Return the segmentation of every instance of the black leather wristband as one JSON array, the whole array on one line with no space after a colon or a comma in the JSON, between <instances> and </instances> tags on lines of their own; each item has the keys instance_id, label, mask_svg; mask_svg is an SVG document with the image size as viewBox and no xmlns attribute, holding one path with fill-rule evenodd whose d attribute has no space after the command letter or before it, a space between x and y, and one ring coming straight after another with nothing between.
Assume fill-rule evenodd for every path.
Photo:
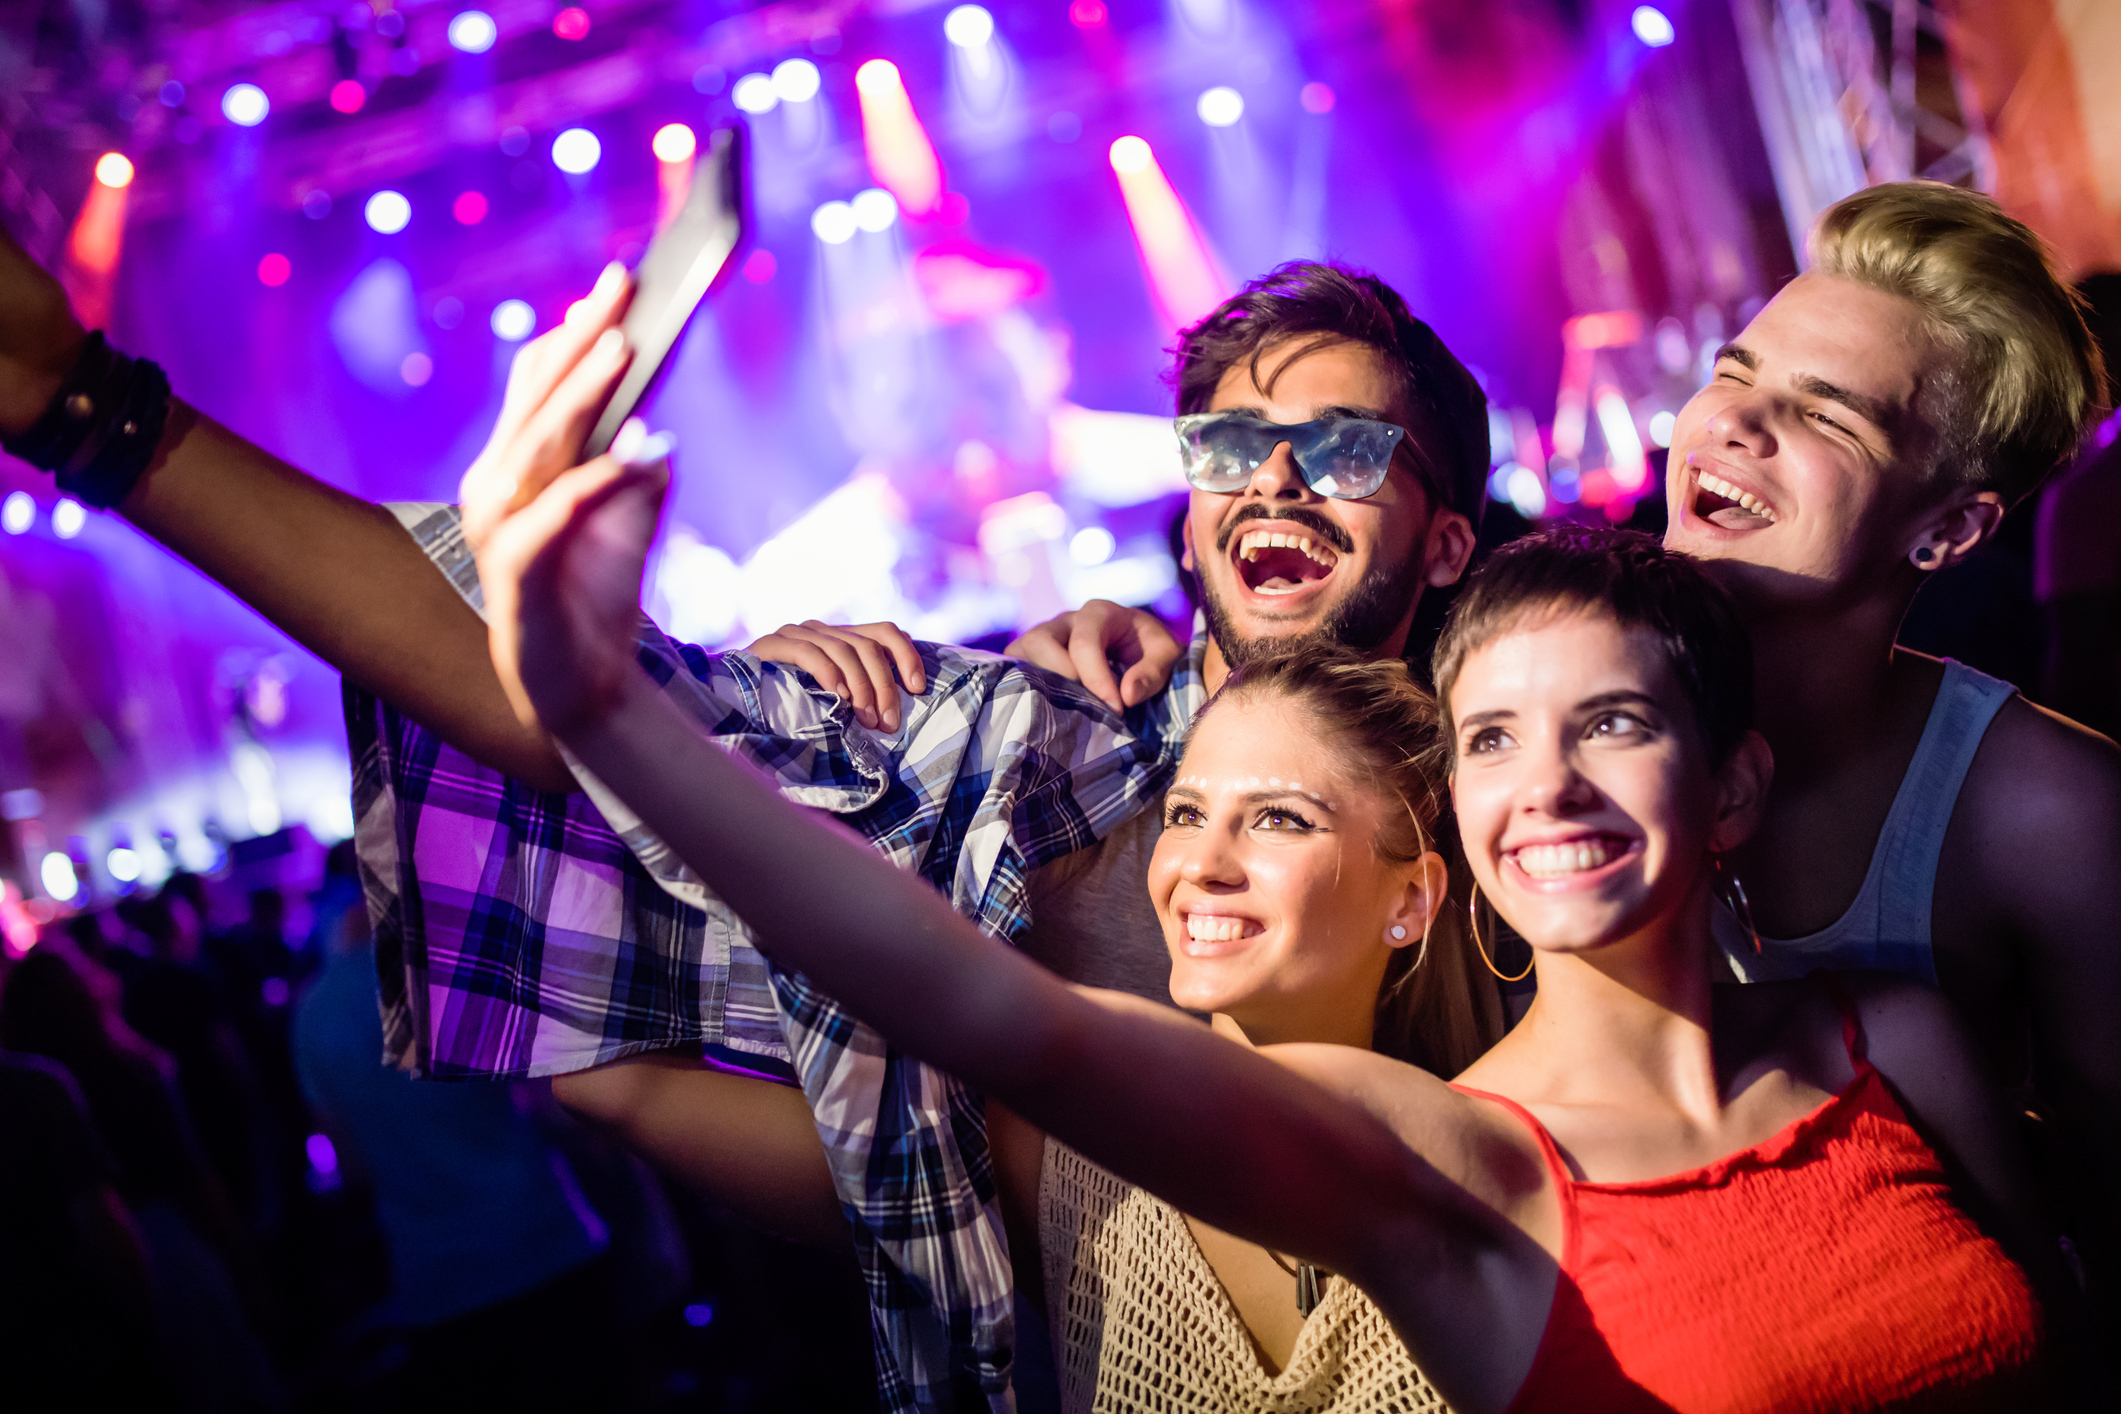
<instances>
[{"instance_id":1,"label":"black leather wristband","mask_svg":"<svg viewBox=\"0 0 2121 1414\"><path fill-rule=\"evenodd\" d=\"M151 461L167 421L170 389L166 374L150 360L130 358L110 346L100 330L89 334L75 363L39 420L19 436L0 439L7 452L38 468L56 473L60 489L86 503L104 509L115 505L132 489Z\"/></svg>"}]
</instances>

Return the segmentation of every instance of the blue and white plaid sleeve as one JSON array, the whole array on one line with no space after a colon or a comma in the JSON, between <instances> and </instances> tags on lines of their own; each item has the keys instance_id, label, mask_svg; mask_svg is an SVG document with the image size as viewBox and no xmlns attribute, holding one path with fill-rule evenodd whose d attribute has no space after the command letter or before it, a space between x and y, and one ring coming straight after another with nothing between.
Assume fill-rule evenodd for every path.
<instances>
[{"instance_id":1,"label":"blue and white plaid sleeve","mask_svg":"<svg viewBox=\"0 0 2121 1414\"><path fill-rule=\"evenodd\" d=\"M358 843L377 939L388 1060L442 1077L558 1074L643 1051L703 1040L792 1061L814 1110L868 1281L886 1409L1009 1408L1011 1280L978 1095L900 1053L798 977L771 969L741 922L586 772L584 796L541 793L479 766L363 692L347 689ZM1025 924L1028 872L1101 837L1159 793L1201 697L1201 639L1166 692L1120 718L1075 685L996 656L921 645L930 683L895 734L870 733L806 676L741 654L710 654L674 643L645 621L638 648L642 665L717 741L767 771L789 799L833 811L888 857L923 876L988 933L1013 942ZM393 507L432 559L476 608L479 590L453 507Z\"/></svg>"}]
</instances>

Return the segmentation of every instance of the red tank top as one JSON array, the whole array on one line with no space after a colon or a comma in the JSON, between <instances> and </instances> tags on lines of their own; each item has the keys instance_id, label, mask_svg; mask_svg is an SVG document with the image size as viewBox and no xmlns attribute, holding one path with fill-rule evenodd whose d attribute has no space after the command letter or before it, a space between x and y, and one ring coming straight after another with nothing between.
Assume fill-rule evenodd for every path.
<instances>
[{"instance_id":1,"label":"red tank top","mask_svg":"<svg viewBox=\"0 0 2121 1414\"><path fill-rule=\"evenodd\" d=\"M1844 1033L1857 1074L1843 1091L1766 1141L1700 1168L1645 1182L1598 1183L1573 1180L1548 1132L1526 1109L1505 1097L1454 1087L1508 1108L1535 1133L1561 1198L1565 1226L1561 1273L1542 1342L1509 1414L1657 1411L1703 1414L1876 1410L2044 1409L2041 1314L2024 1272L1953 1202L1943 1167L1867 1057L1853 1006L1843 998Z\"/></svg>"}]
</instances>

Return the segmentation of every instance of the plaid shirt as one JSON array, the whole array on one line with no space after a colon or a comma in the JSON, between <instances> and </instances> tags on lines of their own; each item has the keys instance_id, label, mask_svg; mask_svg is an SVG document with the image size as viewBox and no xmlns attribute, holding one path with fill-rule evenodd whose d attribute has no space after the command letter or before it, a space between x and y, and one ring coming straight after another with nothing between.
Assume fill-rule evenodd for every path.
<instances>
[{"instance_id":1,"label":"plaid shirt","mask_svg":"<svg viewBox=\"0 0 2121 1414\"><path fill-rule=\"evenodd\" d=\"M703 1042L790 1062L810 1101L867 1279L885 1409L1009 1409L1012 1281L978 1094L902 1053L805 981L766 962L743 923L579 764L583 794L544 793L480 766L369 694L346 688L358 852L374 925L388 1063L444 1078L501 1078L562 1074L641 1052ZM1027 926L1028 872L1101 838L1160 794L1202 700L1202 636L1163 693L1119 716L1073 683L994 655L921 644L929 690L907 700L899 733L869 732L806 675L741 653L712 654L670 640L644 618L637 647L641 665L720 744L767 773L790 801L832 811L888 858L925 878L986 932L1013 943ZM392 507L429 556L475 608L481 593L454 507Z\"/></svg>"}]
</instances>

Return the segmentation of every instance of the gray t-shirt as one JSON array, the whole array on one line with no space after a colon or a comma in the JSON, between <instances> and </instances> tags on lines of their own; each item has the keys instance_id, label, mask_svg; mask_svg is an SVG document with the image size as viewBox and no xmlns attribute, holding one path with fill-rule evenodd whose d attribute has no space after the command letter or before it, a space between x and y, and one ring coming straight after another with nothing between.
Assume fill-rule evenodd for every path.
<instances>
[{"instance_id":1,"label":"gray t-shirt","mask_svg":"<svg viewBox=\"0 0 2121 1414\"><path fill-rule=\"evenodd\" d=\"M1023 942L1024 951L1061 976L1079 984L1123 991L1169 1005L1170 963L1161 928L1149 898L1146 872L1162 827L1163 799L1160 795L1098 843L1069 854L1033 872L1030 883L1031 926Z\"/></svg>"}]
</instances>

